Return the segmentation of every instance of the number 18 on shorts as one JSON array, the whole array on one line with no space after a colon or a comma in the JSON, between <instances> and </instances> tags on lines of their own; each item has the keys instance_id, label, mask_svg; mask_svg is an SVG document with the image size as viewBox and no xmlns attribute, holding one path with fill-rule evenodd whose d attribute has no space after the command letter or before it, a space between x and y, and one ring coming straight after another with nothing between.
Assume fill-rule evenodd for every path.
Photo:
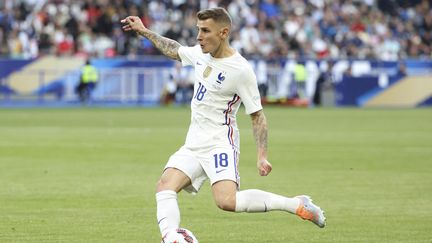
<instances>
[{"instance_id":1,"label":"number 18 on shorts","mask_svg":"<svg viewBox=\"0 0 432 243\"><path fill-rule=\"evenodd\" d=\"M209 155L211 156L205 164L204 168L212 184L218 181L223 180L231 180L239 184L238 161L238 153L234 149L230 148L216 148L218 149L213 149Z\"/></svg>"},{"instance_id":2,"label":"number 18 on shorts","mask_svg":"<svg viewBox=\"0 0 432 243\"><path fill-rule=\"evenodd\" d=\"M191 192L198 192L204 182L208 178L213 185L216 181L229 180L236 182L239 188L240 180L238 169L238 163L239 157L237 152L231 147L221 147L205 151L195 152L197 151L192 151L185 147L183 147L171 156L165 167L165 169L170 167L178 169L184 172L191 180L191 187L185 188L186 191Z\"/></svg>"}]
</instances>

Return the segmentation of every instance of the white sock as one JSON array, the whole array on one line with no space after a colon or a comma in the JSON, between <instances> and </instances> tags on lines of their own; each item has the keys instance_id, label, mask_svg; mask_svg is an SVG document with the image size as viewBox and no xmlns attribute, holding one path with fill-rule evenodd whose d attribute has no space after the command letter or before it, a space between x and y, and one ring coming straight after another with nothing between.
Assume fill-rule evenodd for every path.
<instances>
[{"instance_id":1,"label":"white sock","mask_svg":"<svg viewBox=\"0 0 432 243\"><path fill-rule=\"evenodd\" d=\"M276 194L255 189L251 189L249 190L240 191L236 193L236 205L235 212L264 212L276 210L289 212L295 214L296 210L300 203L299 199L295 198L290 198L282 196Z\"/></svg>"},{"instance_id":2,"label":"white sock","mask_svg":"<svg viewBox=\"0 0 432 243\"><path fill-rule=\"evenodd\" d=\"M169 231L167 230L179 228L180 220L180 213L177 201L177 194L175 191L167 190L156 193L157 209L157 218L161 234L163 236Z\"/></svg>"}]
</instances>

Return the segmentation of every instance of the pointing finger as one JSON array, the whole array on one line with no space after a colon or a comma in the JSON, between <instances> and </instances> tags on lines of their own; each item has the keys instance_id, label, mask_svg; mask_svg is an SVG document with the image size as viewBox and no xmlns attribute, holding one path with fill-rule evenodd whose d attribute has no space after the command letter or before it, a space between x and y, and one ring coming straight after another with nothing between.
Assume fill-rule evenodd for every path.
<instances>
[{"instance_id":1,"label":"pointing finger","mask_svg":"<svg viewBox=\"0 0 432 243\"><path fill-rule=\"evenodd\" d=\"M130 16L129 16L125 18L120 21L120 22L124 24L128 24L132 22L133 22L133 18Z\"/></svg>"}]
</instances>

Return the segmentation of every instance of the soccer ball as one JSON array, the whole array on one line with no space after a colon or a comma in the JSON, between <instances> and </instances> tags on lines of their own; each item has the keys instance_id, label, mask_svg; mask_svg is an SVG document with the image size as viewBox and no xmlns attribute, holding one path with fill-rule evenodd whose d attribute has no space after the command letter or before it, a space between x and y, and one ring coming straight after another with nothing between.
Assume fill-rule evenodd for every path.
<instances>
[{"instance_id":1,"label":"soccer ball","mask_svg":"<svg viewBox=\"0 0 432 243\"><path fill-rule=\"evenodd\" d=\"M160 243L198 243L198 241L196 237L194 236L192 232L186 229L182 228L177 228L179 229L174 229L169 231L162 239L162 242Z\"/></svg>"}]
</instances>

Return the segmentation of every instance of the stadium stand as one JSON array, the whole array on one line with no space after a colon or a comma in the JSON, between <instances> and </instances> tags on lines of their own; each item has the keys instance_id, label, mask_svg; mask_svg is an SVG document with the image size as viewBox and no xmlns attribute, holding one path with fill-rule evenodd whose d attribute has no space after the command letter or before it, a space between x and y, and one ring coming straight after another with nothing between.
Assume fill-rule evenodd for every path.
<instances>
[{"instance_id":1,"label":"stadium stand","mask_svg":"<svg viewBox=\"0 0 432 243\"><path fill-rule=\"evenodd\" d=\"M226 7L233 19L234 26L231 44L247 58L255 68L265 104L283 102L289 105L308 106L316 90L317 80L324 75L332 83L324 85L324 90L331 90L332 94L322 96L331 98L329 104L352 106L415 106L432 105L432 88L429 83L432 67L432 0L232 0L161 0L0 0L0 92L6 102L21 95L34 95L42 100L45 94L53 94L55 99L63 101L74 101L76 96L73 90L79 75L79 66L90 57L101 73L101 83L95 91L95 99L105 102L110 101L130 102L140 104L157 102L164 84L169 78L155 79L155 75L161 77L170 72L173 62L163 58L148 40L122 31L119 20L128 15L139 15L146 26L155 31L186 45L194 45L196 36L195 15L199 9L218 6ZM298 64L304 65L307 73L303 100L298 100L299 95L298 88L293 81L294 67ZM401 62L407 67L404 76L397 73Z\"/></svg>"},{"instance_id":2,"label":"stadium stand","mask_svg":"<svg viewBox=\"0 0 432 243\"><path fill-rule=\"evenodd\" d=\"M176 39L181 43L191 45L195 43L195 14L200 7L225 6L232 16L235 24L233 32L232 44L245 55L268 59L301 57L312 58L370 58L382 60L395 60L408 57L431 57L432 49L432 0L335 0L331 1L321 0L252 0L242 1L210 0L206 1L190 0L155 1L133 0L78 0L74 1L68 0L2 0L0 4L0 55L18 58L29 58L46 54L90 56L95 57L110 57L118 55L154 55L159 54L149 42L121 31L118 20L127 15L139 15L148 27L168 37Z\"/></svg>"}]
</instances>

